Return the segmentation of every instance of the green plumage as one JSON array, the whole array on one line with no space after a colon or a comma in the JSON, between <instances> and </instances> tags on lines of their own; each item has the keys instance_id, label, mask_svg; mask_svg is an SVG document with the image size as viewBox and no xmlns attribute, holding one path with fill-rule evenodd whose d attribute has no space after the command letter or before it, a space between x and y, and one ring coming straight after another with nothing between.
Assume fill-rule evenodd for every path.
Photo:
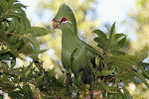
<instances>
[{"instance_id":1,"label":"green plumage","mask_svg":"<svg viewBox=\"0 0 149 99\"><path fill-rule=\"evenodd\" d=\"M91 65L91 59L95 58L98 55L100 55L100 52L96 50L86 43L84 41L80 40L77 34L78 34L77 26L75 17L74 16L73 11L65 4L63 4L59 9L57 14L55 18L53 19L58 20L63 17L67 18L70 22L62 23L60 24L60 28L62 32L62 63L64 66L66 70L70 70L74 73L76 77L78 77L80 73L78 72L82 71L84 76L88 76L89 77L84 79L90 79L89 76L91 73L90 67Z\"/></svg>"}]
</instances>

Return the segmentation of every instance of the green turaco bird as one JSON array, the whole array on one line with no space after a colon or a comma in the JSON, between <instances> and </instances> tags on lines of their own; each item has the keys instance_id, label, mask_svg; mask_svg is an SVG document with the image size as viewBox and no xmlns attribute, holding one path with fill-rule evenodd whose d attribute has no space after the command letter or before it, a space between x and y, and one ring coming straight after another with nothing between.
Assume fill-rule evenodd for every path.
<instances>
[{"instance_id":1,"label":"green turaco bird","mask_svg":"<svg viewBox=\"0 0 149 99\"><path fill-rule=\"evenodd\" d=\"M101 52L100 52L96 50L92 47L83 41L79 39L78 35L77 25L75 17L71 8L65 4L61 5L56 15L53 20L53 27L55 28L59 28L62 32L62 63L65 69L69 71L70 69L74 74L77 79L80 75L81 73L82 77L81 78L84 83L90 83L93 81L94 77L90 67L91 67L91 60L95 58L97 55L100 56L101 56Z\"/></svg>"}]
</instances>

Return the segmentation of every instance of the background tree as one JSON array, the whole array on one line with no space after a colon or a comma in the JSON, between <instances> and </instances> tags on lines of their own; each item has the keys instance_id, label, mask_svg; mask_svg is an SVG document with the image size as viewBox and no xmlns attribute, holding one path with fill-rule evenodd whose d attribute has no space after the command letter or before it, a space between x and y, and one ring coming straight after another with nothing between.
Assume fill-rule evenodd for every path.
<instances>
[{"instance_id":1,"label":"background tree","mask_svg":"<svg viewBox=\"0 0 149 99\"><path fill-rule=\"evenodd\" d=\"M132 44L131 44L133 49L135 50L139 50L141 47L146 45L149 46L149 41L148 43L149 37L149 12L148 14L149 6L149 0L137 0L136 4L136 8L137 8L135 13L131 12L130 11L131 15L130 16L133 21L132 21L134 28L136 32L136 41L132 42ZM149 90L144 90L144 86L143 85L138 85L140 86L136 86L140 88L134 88L137 90L133 91L132 89L132 94L134 94L135 99L140 99L141 97L147 99L149 96ZM148 58L146 60L148 63Z\"/></svg>"},{"instance_id":2,"label":"background tree","mask_svg":"<svg viewBox=\"0 0 149 99\"><path fill-rule=\"evenodd\" d=\"M131 22L134 22L133 27L134 25L134 29L136 30L137 39L135 44L134 42L134 45L136 48L137 49L141 48L141 46L148 45L148 35L149 29L148 31L149 23L148 25L149 19L149 14L147 12L149 8L149 0L137 0L136 5L137 8L135 13L132 12L131 14L131 18L134 20Z\"/></svg>"}]
</instances>

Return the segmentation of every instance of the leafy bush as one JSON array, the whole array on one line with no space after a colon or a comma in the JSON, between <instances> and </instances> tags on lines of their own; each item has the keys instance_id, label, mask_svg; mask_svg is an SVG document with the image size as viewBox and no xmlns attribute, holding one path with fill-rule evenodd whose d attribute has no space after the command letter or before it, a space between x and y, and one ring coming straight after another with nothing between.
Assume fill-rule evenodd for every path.
<instances>
[{"instance_id":1,"label":"leafy bush","mask_svg":"<svg viewBox=\"0 0 149 99\"><path fill-rule=\"evenodd\" d=\"M94 83L90 84L80 84L79 86L74 83L73 78L70 74L66 73L58 78L55 77L55 73L51 70L45 70L42 63L37 56L46 50L41 50L39 41L36 39L49 33L47 29L39 27L30 26L30 22L26 16L24 9L27 7L22 4L16 0L1 0L0 3L0 88L4 93L8 93L8 96L14 99L32 99L41 98L45 99L56 98L83 98L88 97L92 98L96 97L111 99L130 99L132 98L127 89L127 85L131 82L136 84L144 83L148 88L149 86L147 82L149 78L148 63L143 63L143 61L147 56L148 48L146 47L132 55L126 52L126 47L128 50L128 45L126 35L121 33L115 33L115 24L113 24L109 33L105 33L99 29L92 31L98 35L94 40L97 42L97 46L102 49L104 53L103 59L98 56L91 62L96 68L91 67L94 73L95 79ZM17 59L22 59L23 61L26 57L29 57L33 60L27 65L25 62L21 67L17 67ZM4 99L4 94L1 94L0 97ZM101 67L100 71L96 69Z\"/></svg>"}]
</instances>

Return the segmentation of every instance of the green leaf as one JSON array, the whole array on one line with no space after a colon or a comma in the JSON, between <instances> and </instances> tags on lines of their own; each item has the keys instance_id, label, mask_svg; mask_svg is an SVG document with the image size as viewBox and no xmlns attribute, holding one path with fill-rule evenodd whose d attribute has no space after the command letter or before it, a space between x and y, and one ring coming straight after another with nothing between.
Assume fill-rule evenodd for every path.
<instances>
[{"instance_id":1,"label":"green leaf","mask_svg":"<svg viewBox=\"0 0 149 99\"><path fill-rule=\"evenodd\" d=\"M35 39L37 38L31 37L24 37L23 40L25 42L23 46L20 51L21 52L26 55L38 55L40 52L40 46L37 40Z\"/></svg>"},{"instance_id":2,"label":"green leaf","mask_svg":"<svg viewBox=\"0 0 149 99\"><path fill-rule=\"evenodd\" d=\"M121 33L117 33L113 35L113 38L116 40L120 39L126 36L125 34Z\"/></svg>"},{"instance_id":3,"label":"green leaf","mask_svg":"<svg viewBox=\"0 0 149 99\"><path fill-rule=\"evenodd\" d=\"M98 37L106 40L107 38L106 34L102 31L98 29L99 30L94 30L93 33L95 33L99 36Z\"/></svg>"},{"instance_id":4,"label":"green leaf","mask_svg":"<svg viewBox=\"0 0 149 99\"><path fill-rule=\"evenodd\" d=\"M112 36L113 33L115 33L115 26L116 22L115 21L112 25L112 26L110 30L110 35Z\"/></svg>"},{"instance_id":5,"label":"green leaf","mask_svg":"<svg viewBox=\"0 0 149 99\"><path fill-rule=\"evenodd\" d=\"M97 44L97 46L104 49L105 50L106 50L108 42L109 41L104 39L97 37L95 38L94 39L94 40Z\"/></svg>"},{"instance_id":6,"label":"green leaf","mask_svg":"<svg viewBox=\"0 0 149 99\"><path fill-rule=\"evenodd\" d=\"M31 32L32 36L43 36L49 34L49 31L47 29L40 27L31 27Z\"/></svg>"},{"instance_id":7,"label":"green leaf","mask_svg":"<svg viewBox=\"0 0 149 99\"><path fill-rule=\"evenodd\" d=\"M113 73L113 70L102 70L101 72L97 72L97 75L104 76L109 75Z\"/></svg>"},{"instance_id":8,"label":"green leaf","mask_svg":"<svg viewBox=\"0 0 149 99\"><path fill-rule=\"evenodd\" d=\"M17 91L9 91L8 93L9 97L11 97L13 99L20 99L22 96L22 92L19 90L15 90Z\"/></svg>"},{"instance_id":9,"label":"green leaf","mask_svg":"<svg viewBox=\"0 0 149 99\"><path fill-rule=\"evenodd\" d=\"M20 3L17 3L13 5L13 8L20 8L18 9L22 8L26 8L26 6ZM16 1L17 0L15 0L15 1Z\"/></svg>"},{"instance_id":10,"label":"green leaf","mask_svg":"<svg viewBox=\"0 0 149 99\"><path fill-rule=\"evenodd\" d=\"M118 43L119 48L120 47L124 47L124 46L126 43L126 35L125 37L121 39Z\"/></svg>"},{"instance_id":11,"label":"green leaf","mask_svg":"<svg viewBox=\"0 0 149 99\"><path fill-rule=\"evenodd\" d=\"M4 99L4 96L2 95L0 95L0 99Z\"/></svg>"},{"instance_id":12,"label":"green leaf","mask_svg":"<svg viewBox=\"0 0 149 99\"><path fill-rule=\"evenodd\" d=\"M97 44L99 47L104 49L104 51L107 47L107 42L108 40L106 34L102 31L98 29L99 30L96 30L92 31L98 35L98 37L94 38L94 41L98 43Z\"/></svg>"}]
</instances>

